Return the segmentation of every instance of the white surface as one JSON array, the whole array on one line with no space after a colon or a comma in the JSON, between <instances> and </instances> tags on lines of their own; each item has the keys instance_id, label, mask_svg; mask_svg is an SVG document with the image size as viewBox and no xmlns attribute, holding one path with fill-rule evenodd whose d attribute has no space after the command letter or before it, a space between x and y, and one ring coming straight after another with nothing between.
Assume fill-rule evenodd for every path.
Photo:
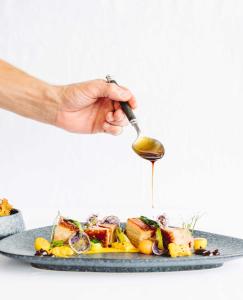
<instances>
[{"instance_id":1,"label":"white surface","mask_svg":"<svg viewBox=\"0 0 243 300\"><path fill-rule=\"evenodd\" d=\"M63 84L105 76L109 72L122 84L128 86L137 97L139 104L137 112L141 125L145 132L163 141L167 155L156 165L156 195L157 211L167 211L174 219L200 211L207 213L198 226L203 229L242 237L242 204L243 142L242 138L243 56L243 5L242 1L49 1L13 1L1 0L0 5L0 57L7 60L39 78L57 84ZM73 135L52 127L27 120L5 111L0 111L0 195L8 198L23 211L28 228L50 224L58 209L67 215L83 219L92 212L117 213L123 217L148 212L150 208L150 166L132 153L130 146L135 136L132 128L127 128L122 136L116 138L104 135L90 136ZM61 299L71 294L73 299L79 299L89 292L95 296L123 298L123 294L144 299L152 295L161 298L169 295L173 299L182 295L182 299L205 299L211 295L220 299L241 299L243 262L228 263L224 268L210 271L162 274L84 274L48 272L36 270L0 257L0 273L1 285L11 290L11 296L27 294L26 298L43 298L45 294Z\"/></svg>"}]
</instances>

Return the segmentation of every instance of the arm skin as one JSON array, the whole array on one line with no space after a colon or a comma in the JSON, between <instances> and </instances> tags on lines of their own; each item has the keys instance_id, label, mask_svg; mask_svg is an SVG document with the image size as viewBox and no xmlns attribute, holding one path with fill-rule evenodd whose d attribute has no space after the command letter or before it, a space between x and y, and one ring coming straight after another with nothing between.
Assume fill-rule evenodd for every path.
<instances>
[{"instance_id":1,"label":"arm skin","mask_svg":"<svg viewBox=\"0 0 243 300\"><path fill-rule=\"evenodd\" d=\"M35 120L57 126L71 132L80 133L95 133L104 132L116 135L122 133L122 127L127 125L127 120L119 105L119 101L127 101L133 109L137 107L135 98L127 88L115 85L99 79L85 82L62 86L55 86L42 81L33 77L0 59L0 108L4 109Z\"/></svg>"}]
</instances>

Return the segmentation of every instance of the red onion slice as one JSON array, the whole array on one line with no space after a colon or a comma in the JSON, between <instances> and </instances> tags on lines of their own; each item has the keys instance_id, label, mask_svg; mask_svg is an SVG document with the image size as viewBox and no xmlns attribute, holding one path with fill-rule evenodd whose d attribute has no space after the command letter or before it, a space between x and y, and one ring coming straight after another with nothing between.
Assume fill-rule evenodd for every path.
<instances>
[{"instance_id":1,"label":"red onion slice","mask_svg":"<svg viewBox=\"0 0 243 300\"><path fill-rule=\"evenodd\" d=\"M89 237L86 233L82 232L80 232L71 236L68 241L71 248L75 253L80 254L86 252L90 249L91 245Z\"/></svg>"}]
</instances>

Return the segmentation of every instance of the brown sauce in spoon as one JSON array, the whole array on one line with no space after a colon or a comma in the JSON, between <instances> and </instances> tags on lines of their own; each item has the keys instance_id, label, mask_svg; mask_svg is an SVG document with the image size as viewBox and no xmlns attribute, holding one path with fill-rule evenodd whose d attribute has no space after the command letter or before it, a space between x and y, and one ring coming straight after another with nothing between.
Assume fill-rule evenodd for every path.
<instances>
[{"instance_id":1,"label":"brown sauce in spoon","mask_svg":"<svg viewBox=\"0 0 243 300\"><path fill-rule=\"evenodd\" d=\"M140 137L133 143L132 147L135 152L141 157L145 159L150 161L152 164L152 170L151 191L151 200L152 208L154 208L154 165L157 160L162 158L164 155L165 151L163 145L157 140L152 138L146 137Z\"/></svg>"}]
</instances>

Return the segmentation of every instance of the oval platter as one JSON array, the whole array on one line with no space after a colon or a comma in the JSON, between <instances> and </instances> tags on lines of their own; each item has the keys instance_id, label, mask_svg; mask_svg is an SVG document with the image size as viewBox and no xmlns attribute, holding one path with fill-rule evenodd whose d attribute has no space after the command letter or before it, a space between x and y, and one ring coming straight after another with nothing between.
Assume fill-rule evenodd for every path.
<instances>
[{"instance_id":1,"label":"oval platter","mask_svg":"<svg viewBox=\"0 0 243 300\"><path fill-rule=\"evenodd\" d=\"M203 256L193 255L189 257L183 257L173 258L153 255L149 256L138 253L120 253L86 254L82 254L78 256L68 258L42 257L35 256L34 243L35 238L41 236L50 240L52 226L48 226L22 232L8 237L0 241L0 254L4 255L8 257L28 263L37 268L50 270L69 271L94 272L160 272L173 271L194 270L215 268L221 266L227 261L238 258L243 257L243 240L237 238L199 231L194 232L194 237L205 237L208 241L208 249L219 249L221 256Z\"/></svg>"}]
</instances>

